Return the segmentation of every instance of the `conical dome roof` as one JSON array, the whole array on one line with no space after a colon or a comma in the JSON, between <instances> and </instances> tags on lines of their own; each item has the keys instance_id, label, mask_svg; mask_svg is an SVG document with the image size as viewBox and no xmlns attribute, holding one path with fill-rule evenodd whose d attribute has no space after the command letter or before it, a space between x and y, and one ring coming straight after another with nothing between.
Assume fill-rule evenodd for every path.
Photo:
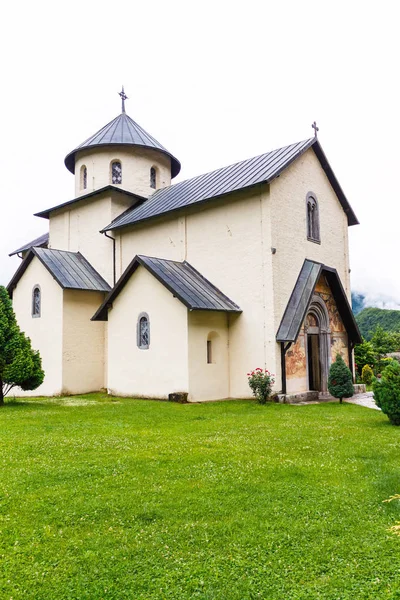
<instances>
[{"instance_id":1,"label":"conical dome roof","mask_svg":"<svg viewBox=\"0 0 400 600\"><path fill-rule=\"evenodd\" d=\"M159 151L171 158L171 178L175 177L180 171L181 167L180 162L157 141L138 124L124 112L122 113L92 136L82 143L66 156L65 160L65 164L67 168L71 173L75 173L75 158L77 153L82 150L101 146L114 145L120 145L142 147L150 148Z\"/></svg>"}]
</instances>

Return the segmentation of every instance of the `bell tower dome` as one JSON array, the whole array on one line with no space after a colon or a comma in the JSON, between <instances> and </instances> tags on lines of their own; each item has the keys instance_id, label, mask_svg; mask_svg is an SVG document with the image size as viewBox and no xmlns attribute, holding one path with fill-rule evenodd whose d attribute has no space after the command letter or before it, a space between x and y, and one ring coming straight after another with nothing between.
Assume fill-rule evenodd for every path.
<instances>
[{"instance_id":1,"label":"bell tower dome","mask_svg":"<svg viewBox=\"0 0 400 600\"><path fill-rule=\"evenodd\" d=\"M97 190L109 185L146 197L157 189L171 185L171 181L180 171L181 166L179 161L163 146L130 117L125 113L125 101L127 97L122 86L121 96L122 104L121 114L82 143L66 156L65 163L68 170L75 175L75 196L78 197Z\"/></svg>"}]
</instances>

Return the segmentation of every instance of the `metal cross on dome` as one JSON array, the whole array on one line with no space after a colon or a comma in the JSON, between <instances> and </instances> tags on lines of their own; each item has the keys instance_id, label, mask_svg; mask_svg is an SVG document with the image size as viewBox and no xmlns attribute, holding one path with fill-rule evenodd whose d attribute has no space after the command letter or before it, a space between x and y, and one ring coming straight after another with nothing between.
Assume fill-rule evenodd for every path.
<instances>
[{"instance_id":1,"label":"metal cross on dome","mask_svg":"<svg viewBox=\"0 0 400 600\"><path fill-rule=\"evenodd\" d=\"M315 137L317 137L317 133L319 130L319 128L318 128L315 120L312 125L313 130L314 128L314 133Z\"/></svg>"},{"instance_id":2,"label":"metal cross on dome","mask_svg":"<svg viewBox=\"0 0 400 600\"><path fill-rule=\"evenodd\" d=\"M118 93L120 95L122 102L122 113L125 113L125 100L129 99L128 98L124 91L124 86L122 86L122 91Z\"/></svg>"}]
</instances>

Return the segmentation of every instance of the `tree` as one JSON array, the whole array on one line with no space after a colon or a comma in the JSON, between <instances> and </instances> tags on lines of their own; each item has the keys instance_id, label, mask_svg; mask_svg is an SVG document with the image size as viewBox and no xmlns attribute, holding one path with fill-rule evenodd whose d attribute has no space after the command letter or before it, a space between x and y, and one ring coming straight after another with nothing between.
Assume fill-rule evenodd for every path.
<instances>
[{"instance_id":1,"label":"tree","mask_svg":"<svg viewBox=\"0 0 400 600\"><path fill-rule=\"evenodd\" d=\"M342 403L342 399L352 397L354 393L354 389L352 381L352 375L345 363L341 355L337 354L335 362L330 367L328 382L328 389L330 394L335 397L340 399L340 403Z\"/></svg>"},{"instance_id":2,"label":"tree","mask_svg":"<svg viewBox=\"0 0 400 600\"><path fill-rule=\"evenodd\" d=\"M400 364L396 361L391 361L389 365L383 370L381 378L374 381L373 386L374 397L377 405L388 417L391 423L400 426Z\"/></svg>"},{"instance_id":3,"label":"tree","mask_svg":"<svg viewBox=\"0 0 400 600\"><path fill-rule=\"evenodd\" d=\"M373 368L375 365L375 357L374 348L371 342L369 342L362 338L362 343L355 346L354 351L354 355L357 372L360 377L362 375L362 371L365 365L369 365Z\"/></svg>"},{"instance_id":4,"label":"tree","mask_svg":"<svg viewBox=\"0 0 400 600\"><path fill-rule=\"evenodd\" d=\"M372 336L371 341L375 351L377 354L382 355L388 353L397 351L399 342L398 335L396 332L392 332L386 331L379 325L377 325Z\"/></svg>"},{"instance_id":5,"label":"tree","mask_svg":"<svg viewBox=\"0 0 400 600\"><path fill-rule=\"evenodd\" d=\"M12 307L11 301L5 288L0 285L0 405L4 405L4 397L12 388L16 386L20 387L24 390L35 390L43 381L44 377L44 373L41 366L41 359L38 351L32 349L30 340L19 328Z\"/></svg>"}]
</instances>

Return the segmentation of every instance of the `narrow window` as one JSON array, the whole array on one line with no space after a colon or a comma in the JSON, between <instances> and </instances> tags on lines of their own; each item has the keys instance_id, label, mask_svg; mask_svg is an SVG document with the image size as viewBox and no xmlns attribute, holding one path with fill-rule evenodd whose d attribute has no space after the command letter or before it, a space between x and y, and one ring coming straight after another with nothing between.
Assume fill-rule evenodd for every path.
<instances>
[{"instance_id":1,"label":"narrow window","mask_svg":"<svg viewBox=\"0 0 400 600\"><path fill-rule=\"evenodd\" d=\"M141 349L148 349L150 344L150 327L149 318L146 313L140 313L137 324L137 346Z\"/></svg>"},{"instance_id":2,"label":"narrow window","mask_svg":"<svg viewBox=\"0 0 400 600\"><path fill-rule=\"evenodd\" d=\"M117 161L116 161L112 163L112 184L121 184L122 182L122 169L121 162Z\"/></svg>"},{"instance_id":3,"label":"narrow window","mask_svg":"<svg viewBox=\"0 0 400 600\"><path fill-rule=\"evenodd\" d=\"M308 192L307 197L307 236L308 240L315 242L320 243L320 228L319 217L318 204L315 196Z\"/></svg>"},{"instance_id":4,"label":"narrow window","mask_svg":"<svg viewBox=\"0 0 400 600\"><path fill-rule=\"evenodd\" d=\"M207 362L208 364L212 364L212 342L211 340L207 340Z\"/></svg>"},{"instance_id":5,"label":"narrow window","mask_svg":"<svg viewBox=\"0 0 400 600\"><path fill-rule=\"evenodd\" d=\"M81 189L87 189L87 169L85 165L84 164L81 168L80 174L81 176L80 181L80 185Z\"/></svg>"},{"instance_id":6,"label":"narrow window","mask_svg":"<svg viewBox=\"0 0 400 600\"><path fill-rule=\"evenodd\" d=\"M41 291L39 286L35 286L33 289L32 296L32 317L36 317L37 318L41 316Z\"/></svg>"},{"instance_id":7,"label":"narrow window","mask_svg":"<svg viewBox=\"0 0 400 600\"><path fill-rule=\"evenodd\" d=\"M156 189L156 170L153 166L150 170L150 187L154 189Z\"/></svg>"}]
</instances>

